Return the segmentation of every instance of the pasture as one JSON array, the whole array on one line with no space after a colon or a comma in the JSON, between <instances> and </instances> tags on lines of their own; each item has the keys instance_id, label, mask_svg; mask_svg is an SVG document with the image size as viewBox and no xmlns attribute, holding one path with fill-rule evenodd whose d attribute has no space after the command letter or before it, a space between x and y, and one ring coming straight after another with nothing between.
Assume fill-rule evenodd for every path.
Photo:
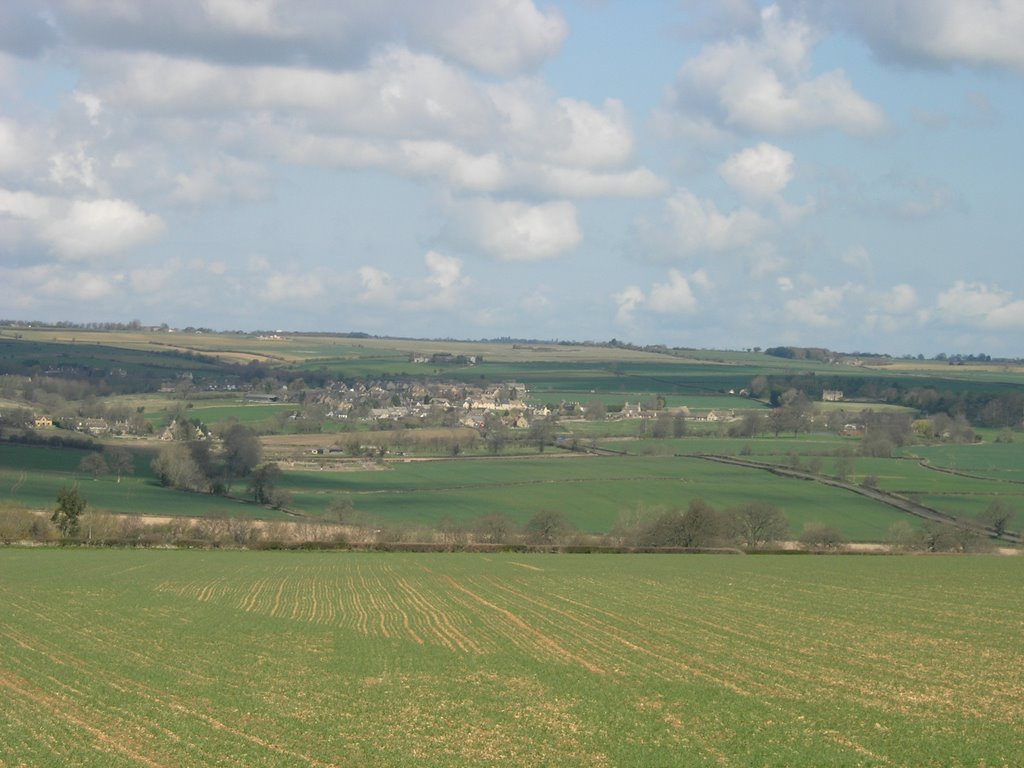
<instances>
[{"instance_id":1,"label":"pasture","mask_svg":"<svg viewBox=\"0 0 1024 768\"><path fill-rule=\"evenodd\" d=\"M544 509L561 511L574 526L587 533L606 533L631 512L642 509L684 507L694 498L702 498L717 507L737 506L761 499L775 503L785 511L795 537L807 522L819 522L840 528L853 540L883 541L890 526L903 516L889 507L839 489L772 476L761 471L710 463L694 458L666 456L630 456L576 457L563 455L558 458L476 459L391 463L387 469L357 472L289 472L286 483L297 505L313 513L325 508L334 494L346 492L357 510L379 520L401 525L434 525L444 518L467 523L484 514L499 512L520 523Z\"/></svg>"},{"instance_id":2,"label":"pasture","mask_svg":"<svg viewBox=\"0 0 1024 768\"><path fill-rule=\"evenodd\" d=\"M604 534L645 510L683 507L698 497L721 509L764 499L784 510L794 539L809 522L836 527L851 541L886 541L891 525L902 519L917 527L919 521L878 502L838 488L772 475L760 469L715 464L693 456L699 453L744 454L757 461L806 468L812 465L827 476L838 472L837 452L856 445L856 440L825 435L746 439L699 436L674 439L580 441L624 451L623 455L589 455L550 448L542 454L475 456L431 460L397 459L380 463L310 456L305 446L310 439L333 441L329 435L269 438L275 452L303 450L303 457L293 461L282 453L282 487L290 493L289 512L315 519L325 516L331 502L343 496L350 500L361 521L408 530L437 527L442 521L467 525L484 515L500 512L519 525L541 510L558 510L583 533ZM202 516L286 519L284 512L226 497L177 491L159 487L149 465L156 448L126 444L135 450L135 473L118 481L109 474L95 480L78 466L86 451L32 446L0 445L0 501L36 508L52 508L59 487L77 484L93 510L159 516ZM1024 505L1020 466L1024 466L1024 442L958 446L911 446L905 458L884 459L855 456L847 459L850 479L858 484L869 477L883 490L906 496L950 514L974 518L997 498L1020 510ZM232 489L235 496L247 497L244 479Z\"/></svg>"},{"instance_id":3,"label":"pasture","mask_svg":"<svg viewBox=\"0 0 1024 768\"><path fill-rule=\"evenodd\" d=\"M484 515L500 512L519 525L541 510L558 510L582 533L609 533L619 522L645 509L684 507L694 498L702 498L720 509L766 499L785 511L795 538L807 522L836 526L852 541L884 541L891 524L905 516L887 506L840 489L769 475L761 470L715 464L697 458L668 455L589 456L548 450L544 455L396 461L379 464L350 463L344 471L285 465L281 486L292 494L289 511L316 519L324 516L331 501L344 494L363 520L410 529L435 527L443 520L467 524ZM285 513L236 499L159 487L148 464L152 452L140 451L136 458L136 474L118 481L108 474L95 480L77 467L84 450L0 445L0 500L35 508L52 508L58 488L77 484L93 510L161 516L202 516L286 519ZM245 496L245 481L238 482L233 493Z\"/></svg>"},{"instance_id":4,"label":"pasture","mask_svg":"<svg viewBox=\"0 0 1024 768\"><path fill-rule=\"evenodd\" d=\"M35 446L0 445L0 501L10 505L52 510L58 490L63 486L77 486L88 502L90 509L107 512L159 516L257 517L267 519L282 519L286 517L282 512L240 502L236 499L208 494L182 492L160 487L148 465L154 453L142 450L135 454L136 474L123 477L119 484L113 476L107 475L95 480L77 466L86 452L78 449L59 449ZM244 482L238 490L244 491Z\"/></svg>"},{"instance_id":5,"label":"pasture","mask_svg":"<svg viewBox=\"0 0 1024 768\"><path fill-rule=\"evenodd\" d=\"M1024 559L984 557L818 557L561 555L416 555L0 549L0 765L65 766L453 766L486 765L611 766L814 765L847 766L999 766L1024 764L1024 641Z\"/></svg>"}]
</instances>

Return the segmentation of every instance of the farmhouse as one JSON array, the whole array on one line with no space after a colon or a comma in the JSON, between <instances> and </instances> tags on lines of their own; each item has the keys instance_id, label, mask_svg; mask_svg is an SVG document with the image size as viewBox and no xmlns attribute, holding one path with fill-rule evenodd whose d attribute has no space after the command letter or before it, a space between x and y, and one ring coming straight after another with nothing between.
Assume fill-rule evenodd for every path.
<instances>
[{"instance_id":1,"label":"farmhouse","mask_svg":"<svg viewBox=\"0 0 1024 768\"><path fill-rule=\"evenodd\" d=\"M34 418L34 425L36 428L51 427L53 426L53 422L51 418L46 416L42 416Z\"/></svg>"},{"instance_id":2,"label":"farmhouse","mask_svg":"<svg viewBox=\"0 0 1024 768\"><path fill-rule=\"evenodd\" d=\"M822 392L822 402L838 402L844 400L844 392L841 390L829 390L827 389Z\"/></svg>"}]
</instances>

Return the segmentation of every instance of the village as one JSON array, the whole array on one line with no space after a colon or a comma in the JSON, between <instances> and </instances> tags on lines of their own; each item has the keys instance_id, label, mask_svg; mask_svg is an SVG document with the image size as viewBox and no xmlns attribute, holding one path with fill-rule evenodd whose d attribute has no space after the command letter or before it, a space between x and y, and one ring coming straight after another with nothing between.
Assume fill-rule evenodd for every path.
<instances>
[{"instance_id":1,"label":"village","mask_svg":"<svg viewBox=\"0 0 1024 768\"><path fill-rule=\"evenodd\" d=\"M177 439L201 440L213 437L215 423L206 417L207 410L233 404L241 406L273 406L274 419L263 425L266 432L347 431L346 424L352 429L383 429L427 427L467 427L483 432L499 424L510 429L528 429L538 423L566 420L612 421L629 420L685 419L697 422L731 421L737 417L733 411L691 411L686 406L666 407L663 399L635 397L620 404L607 404L597 397L587 401L560 399L556 402L543 402L523 384L515 381L477 385L463 382L396 377L354 381L332 380L319 387L308 387L302 382L244 385L229 388L215 384L184 390L178 381L165 382L154 396L172 394L176 397L162 402L159 410L128 409L109 404L95 412L36 414L32 418L37 429L56 426L94 436L152 436L165 441ZM158 411L167 418L156 418Z\"/></svg>"}]
</instances>

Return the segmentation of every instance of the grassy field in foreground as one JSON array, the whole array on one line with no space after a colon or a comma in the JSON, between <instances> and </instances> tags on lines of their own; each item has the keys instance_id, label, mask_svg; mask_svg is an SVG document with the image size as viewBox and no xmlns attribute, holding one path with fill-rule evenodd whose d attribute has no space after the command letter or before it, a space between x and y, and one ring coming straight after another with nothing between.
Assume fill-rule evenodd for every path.
<instances>
[{"instance_id":1,"label":"grassy field in foreground","mask_svg":"<svg viewBox=\"0 0 1024 768\"><path fill-rule=\"evenodd\" d=\"M1024 764L1024 641L1024 558L302 554L2 549L0 567L0 766L457 766L480 765L616 766L793 765L866 766L991 766Z\"/></svg>"}]
</instances>

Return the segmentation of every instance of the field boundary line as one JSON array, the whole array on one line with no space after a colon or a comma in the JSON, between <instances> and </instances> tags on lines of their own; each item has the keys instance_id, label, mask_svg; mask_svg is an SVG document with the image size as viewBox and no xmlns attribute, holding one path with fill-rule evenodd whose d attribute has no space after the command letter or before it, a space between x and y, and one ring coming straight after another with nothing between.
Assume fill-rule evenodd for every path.
<instances>
[{"instance_id":1,"label":"field boundary line","mask_svg":"<svg viewBox=\"0 0 1024 768\"><path fill-rule=\"evenodd\" d=\"M766 463L717 454L679 454L685 458L694 458L747 468L764 470L781 477L811 481L846 490L879 502L920 518L934 522L947 523L964 529L980 531L994 537L994 532L988 528L956 517L898 495L877 489L869 488L845 481ZM1001 540L1015 544L1021 544L1024 540L1024 536L1006 531Z\"/></svg>"}]
</instances>

